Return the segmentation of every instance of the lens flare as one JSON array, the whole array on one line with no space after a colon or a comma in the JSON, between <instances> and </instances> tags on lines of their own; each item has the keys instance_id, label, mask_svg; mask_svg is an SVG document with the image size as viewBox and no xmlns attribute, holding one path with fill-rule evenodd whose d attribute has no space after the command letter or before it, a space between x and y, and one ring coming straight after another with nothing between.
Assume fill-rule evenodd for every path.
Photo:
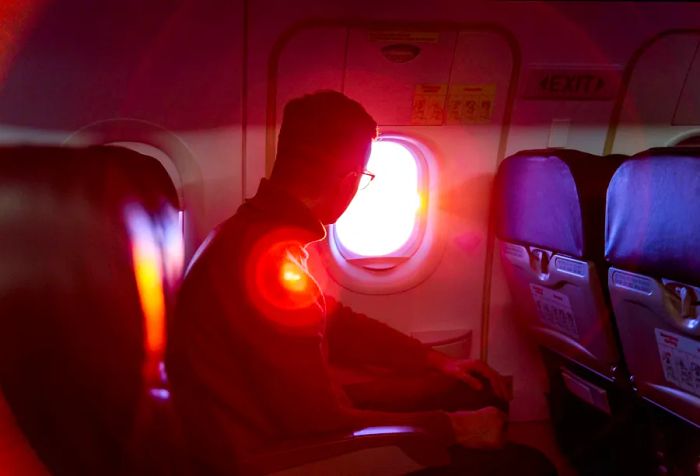
<instances>
[{"instance_id":1,"label":"lens flare","mask_svg":"<svg viewBox=\"0 0 700 476\"><path fill-rule=\"evenodd\" d=\"M177 290L182 279L185 259L184 252L184 248L183 213L170 206L163 206L160 211L159 216L161 219L158 225L159 239L158 241L163 253L163 268L165 279L171 289Z\"/></svg>"},{"instance_id":2,"label":"lens flare","mask_svg":"<svg viewBox=\"0 0 700 476\"><path fill-rule=\"evenodd\" d=\"M132 246L133 262L141 303L146 319L146 343L149 350L158 353L162 352L164 345L164 323L165 307L163 294L160 258L158 251L152 244L143 242L135 242Z\"/></svg>"},{"instance_id":3,"label":"lens flare","mask_svg":"<svg viewBox=\"0 0 700 476\"><path fill-rule=\"evenodd\" d=\"M346 249L360 256L383 256L396 251L406 244L413 234L424 199L418 192L418 168L416 159L406 147L396 142L386 141L378 141L373 144L367 169L377 177L364 189L359 189L348 208L335 224L335 232L338 239Z\"/></svg>"},{"instance_id":4,"label":"lens flare","mask_svg":"<svg viewBox=\"0 0 700 476\"><path fill-rule=\"evenodd\" d=\"M281 229L261 237L253 247L247 258L244 278L248 300L270 323L281 326L288 330L316 327L323 322L323 309L319 304L322 294L319 285L308 272L306 265L306 254L301 245L304 240L303 236L298 240L290 240L290 236L298 237L306 232L294 229Z\"/></svg>"},{"instance_id":5,"label":"lens flare","mask_svg":"<svg viewBox=\"0 0 700 476\"><path fill-rule=\"evenodd\" d=\"M283 261L280 267L280 279L283 287L291 292L300 293L307 291L308 285L308 280L306 272L291 258Z\"/></svg>"},{"instance_id":6,"label":"lens flare","mask_svg":"<svg viewBox=\"0 0 700 476\"><path fill-rule=\"evenodd\" d=\"M165 348L165 301L163 287L163 266L162 257L155 237L152 223L146 212L138 206L132 204L126 208L125 217L131 237L132 262L141 305L145 319L146 348L151 362L158 362Z\"/></svg>"}]
</instances>

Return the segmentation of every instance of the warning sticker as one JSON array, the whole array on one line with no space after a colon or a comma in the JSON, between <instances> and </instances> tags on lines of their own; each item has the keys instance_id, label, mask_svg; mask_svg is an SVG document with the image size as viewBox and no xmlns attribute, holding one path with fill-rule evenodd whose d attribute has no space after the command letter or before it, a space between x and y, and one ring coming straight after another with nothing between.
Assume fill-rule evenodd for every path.
<instances>
[{"instance_id":1,"label":"warning sticker","mask_svg":"<svg viewBox=\"0 0 700 476\"><path fill-rule=\"evenodd\" d=\"M495 84L486 84L478 85L462 84L450 85L448 90L448 84L417 84L414 92L411 125L441 125L445 123L450 125L473 124L484 124L490 122L493 114L496 88Z\"/></svg>"},{"instance_id":2,"label":"warning sticker","mask_svg":"<svg viewBox=\"0 0 700 476\"><path fill-rule=\"evenodd\" d=\"M674 333L659 329L655 329L656 339L665 379L680 388L696 395L700 396L700 343L693 340Z\"/></svg>"},{"instance_id":3,"label":"warning sticker","mask_svg":"<svg viewBox=\"0 0 700 476\"><path fill-rule=\"evenodd\" d=\"M533 283L530 284L531 293L539 314L541 320L547 325L578 340L579 335L569 298L564 294Z\"/></svg>"},{"instance_id":4,"label":"warning sticker","mask_svg":"<svg viewBox=\"0 0 700 476\"><path fill-rule=\"evenodd\" d=\"M446 123L451 125L466 124L480 124L489 123L493 114L496 89L495 84L452 84L450 88L447 100L446 111Z\"/></svg>"},{"instance_id":5,"label":"warning sticker","mask_svg":"<svg viewBox=\"0 0 700 476\"><path fill-rule=\"evenodd\" d=\"M411 120L411 125L442 125L444 118L444 108L447 95L447 84L418 84L415 89L413 101Z\"/></svg>"}]
</instances>

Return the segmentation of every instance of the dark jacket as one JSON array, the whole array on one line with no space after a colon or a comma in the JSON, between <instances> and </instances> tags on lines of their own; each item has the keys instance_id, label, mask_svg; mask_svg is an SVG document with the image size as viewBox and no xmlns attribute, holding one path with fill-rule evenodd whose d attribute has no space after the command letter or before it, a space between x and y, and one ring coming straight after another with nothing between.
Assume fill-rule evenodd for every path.
<instances>
[{"instance_id":1,"label":"dark jacket","mask_svg":"<svg viewBox=\"0 0 700 476\"><path fill-rule=\"evenodd\" d=\"M325 229L306 206L264 179L256 196L242 205L236 213L213 232L196 256L182 287L176 314L169 328L167 365L175 403L183 419L184 430L196 459L223 473L235 472L234 456L242 457L278 440L328 432L345 431L373 425L412 425L424 428L448 444L454 440L449 419L444 412L388 413L356 409L329 374L329 361L345 365L369 365L397 369L426 367L427 350L421 343L325 297L307 270L305 244L325 238Z\"/></svg>"}]
</instances>

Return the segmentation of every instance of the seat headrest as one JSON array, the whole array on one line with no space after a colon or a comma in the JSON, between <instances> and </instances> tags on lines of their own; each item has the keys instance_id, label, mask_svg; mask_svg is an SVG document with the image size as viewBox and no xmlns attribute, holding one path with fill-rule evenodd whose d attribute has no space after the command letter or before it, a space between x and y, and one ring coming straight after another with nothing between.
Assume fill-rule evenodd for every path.
<instances>
[{"instance_id":1,"label":"seat headrest","mask_svg":"<svg viewBox=\"0 0 700 476\"><path fill-rule=\"evenodd\" d=\"M519 152L505 159L499 167L495 183L496 234L502 240L540 247L579 258L598 260L603 256L604 224L603 213L606 187L612 174L624 158L616 155L602 157L573 150L559 149L545 149Z\"/></svg>"},{"instance_id":2,"label":"seat headrest","mask_svg":"<svg viewBox=\"0 0 700 476\"><path fill-rule=\"evenodd\" d=\"M129 194L137 197L148 208L155 211L164 201L177 209L181 208L177 191L165 169L157 160L125 148L113 146L95 146L84 148L50 147L24 146L20 147L0 147L0 180L4 183L20 184L25 187L43 187L60 197L61 193L82 194L91 199L104 198L104 187L119 176L129 188L115 192L122 195Z\"/></svg>"},{"instance_id":3,"label":"seat headrest","mask_svg":"<svg viewBox=\"0 0 700 476\"><path fill-rule=\"evenodd\" d=\"M159 215L165 203L171 208L177 205L177 193L164 168L155 160L124 148L98 147L75 149L52 147L0 148L0 273L0 386L21 428L52 474L109 474L119 470L124 458L124 446L131 432L138 405L144 393L145 336L143 295L139 291L135 265L139 230L144 232L147 250L158 250L156 223L148 217ZM157 305L158 295L148 296Z\"/></svg>"},{"instance_id":4,"label":"seat headrest","mask_svg":"<svg viewBox=\"0 0 700 476\"><path fill-rule=\"evenodd\" d=\"M650 150L636 155L622 165L612 178L607 194L606 237L605 255L607 260L615 266L653 276L669 278L696 284L700 283L700 215L697 208L700 203L700 148L663 148Z\"/></svg>"}]
</instances>

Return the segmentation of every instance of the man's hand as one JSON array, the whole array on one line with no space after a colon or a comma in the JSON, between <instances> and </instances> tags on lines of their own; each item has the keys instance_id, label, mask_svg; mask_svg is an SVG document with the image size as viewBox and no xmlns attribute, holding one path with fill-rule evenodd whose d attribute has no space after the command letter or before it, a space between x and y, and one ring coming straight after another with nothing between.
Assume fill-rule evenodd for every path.
<instances>
[{"instance_id":1,"label":"man's hand","mask_svg":"<svg viewBox=\"0 0 700 476\"><path fill-rule=\"evenodd\" d=\"M502 448L506 441L505 429L506 427L506 415L495 407L486 407L475 411L463 411L453 412L448 414L450 418L457 443L465 448L482 449L495 449Z\"/></svg>"},{"instance_id":2,"label":"man's hand","mask_svg":"<svg viewBox=\"0 0 700 476\"><path fill-rule=\"evenodd\" d=\"M483 390L483 384L479 377L488 381L495 395L504 401L508 401L512 400L512 392L505 378L496 372L496 371L480 360L458 359L450 357L437 351L433 350L429 356L429 361L432 366L445 375L455 378L464 382L474 389L479 390Z\"/></svg>"}]
</instances>

